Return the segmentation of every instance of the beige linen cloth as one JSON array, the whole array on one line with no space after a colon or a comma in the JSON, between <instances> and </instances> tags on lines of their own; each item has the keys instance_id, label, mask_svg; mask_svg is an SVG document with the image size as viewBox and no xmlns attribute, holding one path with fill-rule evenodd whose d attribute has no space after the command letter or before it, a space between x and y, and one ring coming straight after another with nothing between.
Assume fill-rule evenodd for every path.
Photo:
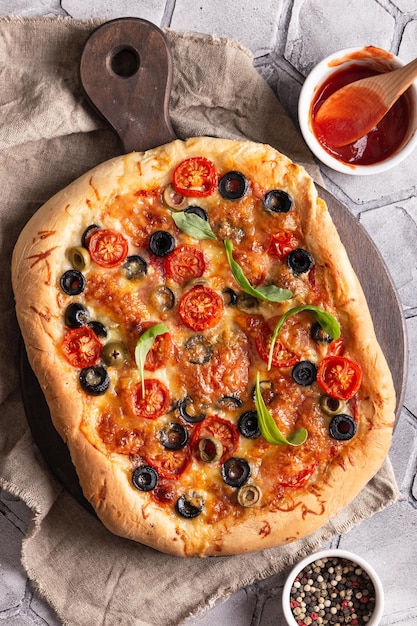
<instances>
[{"instance_id":1,"label":"beige linen cloth","mask_svg":"<svg viewBox=\"0 0 417 626\"><path fill-rule=\"evenodd\" d=\"M389 461L356 499L334 520L314 535L285 547L242 556L182 559L165 555L143 546L111 535L95 518L76 502L51 474L31 438L20 395L18 360L19 331L14 316L13 299L9 275L12 249L21 228L42 203L88 169L120 152L115 136L84 102L78 83L78 67L81 50L87 36L99 22L80 22L69 19L43 18L28 19L4 18L0 20L0 200L2 269L0 308L0 486L23 499L33 512L33 522L23 544L23 563L31 579L65 624L76 626L114 625L137 626L176 624L242 587L280 571L287 565L395 501L399 495ZM171 103L171 119L177 136L210 135L267 142L306 166L317 180L318 171L298 134L268 86L253 68L251 55L234 42L167 31L174 58L174 76Z\"/></svg>"}]
</instances>

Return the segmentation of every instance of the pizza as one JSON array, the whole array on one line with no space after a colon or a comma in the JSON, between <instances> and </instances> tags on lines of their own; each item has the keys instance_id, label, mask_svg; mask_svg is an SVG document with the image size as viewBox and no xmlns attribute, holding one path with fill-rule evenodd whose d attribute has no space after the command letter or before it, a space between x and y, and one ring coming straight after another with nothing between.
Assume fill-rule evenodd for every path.
<instances>
[{"instance_id":1,"label":"pizza","mask_svg":"<svg viewBox=\"0 0 417 626\"><path fill-rule=\"evenodd\" d=\"M325 524L355 497L380 468L389 450L394 420L395 394L389 369L377 340L365 297L325 204L305 170L268 145L204 137L174 142L142 153L130 153L100 164L46 202L27 223L16 244L11 267L17 315L29 359L49 405L52 421L68 447L85 496L109 531L175 556L230 555L278 546L303 538Z\"/></svg>"}]
</instances>

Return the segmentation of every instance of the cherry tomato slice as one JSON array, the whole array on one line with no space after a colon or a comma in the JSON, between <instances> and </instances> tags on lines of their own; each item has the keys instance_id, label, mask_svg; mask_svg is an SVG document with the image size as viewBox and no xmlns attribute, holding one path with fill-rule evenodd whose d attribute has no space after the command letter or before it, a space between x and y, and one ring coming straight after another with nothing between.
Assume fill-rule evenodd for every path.
<instances>
[{"instance_id":1,"label":"cherry tomato slice","mask_svg":"<svg viewBox=\"0 0 417 626\"><path fill-rule=\"evenodd\" d=\"M339 339L331 341L328 345L328 355L336 356L340 356L343 355L344 349L344 342L342 337L339 338Z\"/></svg>"},{"instance_id":2,"label":"cherry tomato slice","mask_svg":"<svg viewBox=\"0 0 417 626\"><path fill-rule=\"evenodd\" d=\"M216 168L214 163L203 157L192 157L185 160L178 165L174 171L173 176L173 186L177 192L187 197L201 197L211 195L216 189L218 177Z\"/></svg>"},{"instance_id":3,"label":"cherry tomato slice","mask_svg":"<svg viewBox=\"0 0 417 626\"><path fill-rule=\"evenodd\" d=\"M224 305L223 298L216 292L210 288L202 285L197 285L185 293L181 298L179 304L179 314L184 324L189 328L196 331L200 331L212 328L218 324L222 318L224 310Z\"/></svg>"},{"instance_id":4,"label":"cherry tomato slice","mask_svg":"<svg viewBox=\"0 0 417 626\"><path fill-rule=\"evenodd\" d=\"M292 232L288 231L279 231L272 234L269 242L268 251L268 255L281 261L285 260L288 254L299 246L299 240Z\"/></svg>"},{"instance_id":5,"label":"cherry tomato slice","mask_svg":"<svg viewBox=\"0 0 417 626\"><path fill-rule=\"evenodd\" d=\"M97 427L97 433L109 451L127 455L139 454L141 449L144 444L143 430L129 428L124 422L124 417L121 416L119 411L110 409L103 414Z\"/></svg>"},{"instance_id":6,"label":"cherry tomato slice","mask_svg":"<svg viewBox=\"0 0 417 626\"><path fill-rule=\"evenodd\" d=\"M101 352L103 346L93 331L88 326L81 326L81 327L69 330L65 335L62 344L62 350L67 360L73 367L80 368L85 368L94 366L98 362Z\"/></svg>"},{"instance_id":7,"label":"cherry tomato slice","mask_svg":"<svg viewBox=\"0 0 417 626\"><path fill-rule=\"evenodd\" d=\"M146 356L144 366L145 370L151 371L155 371L160 368L167 365L168 362L171 357L173 349L173 345L171 335L168 331L166 333L156 336L150 349ZM143 333L149 328L158 322L146 322L143 326Z\"/></svg>"},{"instance_id":8,"label":"cherry tomato slice","mask_svg":"<svg viewBox=\"0 0 417 626\"><path fill-rule=\"evenodd\" d=\"M102 267L109 268L115 267L123 263L127 256L128 252L128 243L121 233L108 229L98 229L90 236L88 244L88 249L92 260Z\"/></svg>"},{"instance_id":9,"label":"cherry tomato slice","mask_svg":"<svg viewBox=\"0 0 417 626\"><path fill-rule=\"evenodd\" d=\"M344 356L328 356L321 361L318 368L317 377L317 382L326 394L332 397L345 400L348 400L356 394L361 384L362 378L362 373L359 364Z\"/></svg>"},{"instance_id":10,"label":"cherry tomato slice","mask_svg":"<svg viewBox=\"0 0 417 626\"><path fill-rule=\"evenodd\" d=\"M218 441L222 444L222 456L218 461L219 463L232 456L237 448L239 440L239 434L237 428L230 422L216 415L212 415L207 417L201 422L197 426L193 434L191 446L194 455L200 460L199 442L204 439L210 437Z\"/></svg>"},{"instance_id":11,"label":"cherry tomato slice","mask_svg":"<svg viewBox=\"0 0 417 626\"><path fill-rule=\"evenodd\" d=\"M158 473L161 478L170 479L177 479L183 473L190 463L191 458L191 454L189 446L178 450L169 450L163 447L156 438L153 443L148 441L145 448L145 456L146 460Z\"/></svg>"},{"instance_id":12,"label":"cherry tomato slice","mask_svg":"<svg viewBox=\"0 0 417 626\"><path fill-rule=\"evenodd\" d=\"M158 379L145 379L145 396L142 395L142 384L138 383L133 390L133 411L136 416L152 420L160 417L167 412L170 404L170 393L166 386Z\"/></svg>"},{"instance_id":13,"label":"cherry tomato slice","mask_svg":"<svg viewBox=\"0 0 417 626\"><path fill-rule=\"evenodd\" d=\"M180 245L173 252L166 257L165 262L165 269L168 276L178 283L182 285L191 280L202 276L206 268L206 264L203 252L199 249L190 245Z\"/></svg>"},{"instance_id":14,"label":"cherry tomato slice","mask_svg":"<svg viewBox=\"0 0 417 626\"><path fill-rule=\"evenodd\" d=\"M297 363L300 359L298 355L286 346L279 336L274 345L272 360L272 365L279 368L291 367ZM259 328L255 338L255 343L258 353L262 360L268 363L269 359L269 354L273 330L266 322Z\"/></svg>"}]
</instances>

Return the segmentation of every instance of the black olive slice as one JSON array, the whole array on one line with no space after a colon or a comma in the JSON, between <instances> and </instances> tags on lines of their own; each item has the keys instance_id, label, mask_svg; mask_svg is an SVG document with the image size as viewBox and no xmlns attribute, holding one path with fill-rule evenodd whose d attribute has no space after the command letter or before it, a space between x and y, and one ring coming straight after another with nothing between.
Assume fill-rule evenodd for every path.
<instances>
[{"instance_id":1,"label":"black olive slice","mask_svg":"<svg viewBox=\"0 0 417 626\"><path fill-rule=\"evenodd\" d=\"M133 484L138 490L146 492L153 490L157 486L158 480L158 473L153 467L146 465L139 467L135 469L132 476L132 480Z\"/></svg>"},{"instance_id":2,"label":"black olive slice","mask_svg":"<svg viewBox=\"0 0 417 626\"><path fill-rule=\"evenodd\" d=\"M249 294L242 293L237 296L237 307L240 311L245 312L251 312L259 306L259 302L257 298Z\"/></svg>"},{"instance_id":3,"label":"black olive slice","mask_svg":"<svg viewBox=\"0 0 417 626\"><path fill-rule=\"evenodd\" d=\"M161 443L166 449L173 450L178 450L182 448L187 444L188 438L188 432L185 427L181 424L177 422L170 422L163 427L159 433L159 439Z\"/></svg>"},{"instance_id":4,"label":"black olive slice","mask_svg":"<svg viewBox=\"0 0 417 626\"><path fill-rule=\"evenodd\" d=\"M261 433L259 428L257 411L250 410L245 412L239 417L238 424L238 429L241 434L245 437L251 439L255 439L260 436Z\"/></svg>"},{"instance_id":5,"label":"black olive slice","mask_svg":"<svg viewBox=\"0 0 417 626\"><path fill-rule=\"evenodd\" d=\"M175 296L172 290L168 287L164 285L160 285L153 290L150 296L150 302L155 308L161 312L165 312L172 309L175 304Z\"/></svg>"},{"instance_id":6,"label":"black olive slice","mask_svg":"<svg viewBox=\"0 0 417 626\"><path fill-rule=\"evenodd\" d=\"M149 248L152 253L157 256L161 257L165 257L173 251L175 247L175 240L171 233L167 231L160 230L155 232L150 236L149 243Z\"/></svg>"},{"instance_id":7,"label":"black olive slice","mask_svg":"<svg viewBox=\"0 0 417 626\"><path fill-rule=\"evenodd\" d=\"M190 214L194 214L201 218L202 219L207 222L208 220L208 216L206 211L202 208L198 206L194 205L191 205L185 209L184 213Z\"/></svg>"},{"instance_id":8,"label":"black olive slice","mask_svg":"<svg viewBox=\"0 0 417 626\"><path fill-rule=\"evenodd\" d=\"M83 304L79 303L71 303L67 308L65 312L65 323L68 327L73 328L78 328L82 326L87 324L90 320L90 315L87 309Z\"/></svg>"},{"instance_id":9,"label":"black olive slice","mask_svg":"<svg viewBox=\"0 0 417 626\"><path fill-rule=\"evenodd\" d=\"M333 417L329 425L329 430L331 437L337 440L343 441L351 439L355 435L357 428L356 424L352 417L346 414L338 414Z\"/></svg>"},{"instance_id":10,"label":"black olive slice","mask_svg":"<svg viewBox=\"0 0 417 626\"><path fill-rule=\"evenodd\" d=\"M313 340L317 343L330 343L333 339L322 327L319 322L315 322L312 326L311 331L311 336Z\"/></svg>"},{"instance_id":11,"label":"black olive slice","mask_svg":"<svg viewBox=\"0 0 417 626\"><path fill-rule=\"evenodd\" d=\"M225 395L217 401L217 406L224 409L229 410L234 410L240 408L242 404L242 400L239 398L235 396L227 396Z\"/></svg>"},{"instance_id":12,"label":"black olive slice","mask_svg":"<svg viewBox=\"0 0 417 626\"><path fill-rule=\"evenodd\" d=\"M238 297L235 291L231 288L225 288L223 292L223 298L226 305L227 306L233 306L237 305Z\"/></svg>"},{"instance_id":13,"label":"black olive slice","mask_svg":"<svg viewBox=\"0 0 417 626\"><path fill-rule=\"evenodd\" d=\"M85 288L86 283L85 278L79 271L72 269L65 272L61 277L60 281L60 285L62 289L66 294L71 296L78 295L82 292Z\"/></svg>"},{"instance_id":14,"label":"black olive slice","mask_svg":"<svg viewBox=\"0 0 417 626\"><path fill-rule=\"evenodd\" d=\"M88 247L89 240L94 232L100 229L100 228L101 227L96 224L90 224L83 233L81 239L82 246L85 248L89 248Z\"/></svg>"},{"instance_id":15,"label":"black olive slice","mask_svg":"<svg viewBox=\"0 0 417 626\"><path fill-rule=\"evenodd\" d=\"M189 413L187 409L193 405L193 401L190 396L186 396L179 400L177 404L177 408L181 417L188 423L192 423L193 424L198 423L204 420L206 416L204 413L197 414Z\"/></svg>"},{"instance_id":16,"label":"black olive slice","mask_svg":"<svg viewBox=\"0 0 417 626\"><path fill-rule=\"evenodd\" d=\"M221 469L222 478L227 485L234 487L240 487L247 482L251 473L251 469L249 463L244 459L236 457L231 457L223 465Z\"/></svg>"},{"instance_id":17,"label":"black olive slice","mask_svg":"<svg viewBox=\"0 0 417 626\"><path fill-rule=\"evenodd\" d=\"M269 405L272 401L275 395L273 387L272 381L268 380L264 380L259 383L261 394L266 405ZM252 393L251 395L254 403L256 399L256 385L252 388Z\"/></svg>"},{"instance_id":18,"label":"black olive slice","mask_svg":"<svg viewBox=\"0 0 417 626\"><path fill-rule=\"evenodd\" d=\"M202 335L192 335L186 342L184 346L189 362L196 365L202 365L208 362L212 358L213 354L213 349L211 345L206 338Z\"/></svg>"},{"instance_id":19,"label":"black olive slice","mask_svg":"<svg viewBox=\"0 0 417 626\"><path fill-rule=\"evenodd\" d=\"M82 369L79 375L80 384L84 391L90 395L96 396L104 394L110 386L110 380L106 368L103 366L96 366Z\"/></svg>"},{"instance_id":20,"label":"black olive slice","mask_svg":"<svg viewBox=\"0 0 417 626\"><path fill-rule=\"evenodd\" d=\"M302 274L308 272L312 267L314 263L313 259L310 253L306 250L302 248L296 248L289 253L286 260L288 266L293 273L298 274Z\"/></svg>"},{"instance_id":21,"label":"black olive slice","mask_svg":"<svg viewBox=\"0 0 417 626\"><path fill-rule=\"evenodd\" d=\"M147 264L145 260L140 256L136 255L131 256L127 257L122 267L124 272L125 277L129 280L133 280L141 278L147 274Z\"/></svg>"},{"instance_id":22,"label":"black olive slice","mask_svg":"<svg viewBox=\"0 0 417 626\"><path fill-rule=\"evenodd\" d=\"M179 515L185 518L190 519L197 517L203 510L204 506L204 502L202 497L197 495L192 494L188 496L184 495L180 496L177 501L175 507L176 510Z\"/></svg>"},{"instance_id":23,"label":"black olive slice","mask_svg":"<svg viewBox=\"0 0 417 626\"><path fill-rule=\"evenodd\" d=\"M322 395L319 400L322 411L329 416L333 416L343 412L346 407L346 402L341 399L331 397L326 395Z\"/></svg>"},{"instance_id":24,"label":"black olive slice","mask_svg":"<svg viewBox=\"0 0 417 626\"><path fill-rule=\"evenodd\" d=\"M237 171L230 171L223 176L220 180L218 186L219 191L223 198L234 200L243 197L247 192L249 185L248 181L242 173Z\"/></svg>"},{"instance_id":25,"label":"black olive slice","mask_svg":"<svg viewBox=\"0 0 417 626\"><path fill-rule=\"evenodd\" d=\"M108 331L105 325L98 321L90 321L92 322L88 322L87 326L93 330L93 331L97 336L98 337L103 338L107 338L108 332Z\"/></svg>"},{"instance_id":26,"label":"black olive slice","mask_svg":"<svg viewBox=\"0 0 417 626\"><path fill-rule=\"evenodd\" d=\"M293 200L292 196L283 190L276 189L270 191L266 193L263 199L263 204L266 209L272 212L279 213L286 213L292 208L293 204Z\"/></svg>"},{"instance_id":27,"label":"black olive slice","mask_svg":"<svg viewBox=\"0 0 417 626\"><path fill-rule=\"evenodd\" d=\"M101 357L108 367L109 366L119 367L126 361L127 355L127 350L125 346L122 342L118 341L111 341L104 345L101 353Z\"/></svg>"},{"instance_id":28,"label":"black olive slice","mask_svg":"<svg viewBox=\"0 0 417 626\"><path fill-rule=\"evenodd\" d=\"M317 375L317 365L312 362L307 360L303 360L298 363L293 367L292 372L292 377L295 382L300 385L304 386L308 386L314 383L316 379Z\"/></svg>"}]
</instances>

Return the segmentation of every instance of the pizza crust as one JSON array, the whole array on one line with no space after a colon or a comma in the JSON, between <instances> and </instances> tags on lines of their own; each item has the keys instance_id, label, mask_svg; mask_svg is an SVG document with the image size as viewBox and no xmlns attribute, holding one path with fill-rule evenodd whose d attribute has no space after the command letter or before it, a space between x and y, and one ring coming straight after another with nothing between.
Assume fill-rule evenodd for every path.
<instances>
[{"instance_id":1,"label":"pizza crust","mask_svg":"<svg viewBox=\"0 0 417 626\"><path fill-rule=\"evenodd\" d=\"M304 537L325 524L353 499L380 468L390 447L395 407L395 394L389 369L376 339L366 300L324 202L319 199L312 180L303 169L267 145L210 138L194 138L184 142L179 140L151 151L120 156L98 166L58 193L39 209L23 230L15 247L12 263L12 277L17 313L29 360L47 400L54 426L68 446L85 496L107 528L115 534L135 540L164 552L181 556L229 555L272 547ZM249 508L235 523L228 518L213 524L202 524L200 519L187 520L150 504L147 496L138 492L127 478L130 463L119 455L107 455L87 439L81 429L82 421L91 408L91 399L80 391L71 366L61 357L57 365L57 348L63 337L62 312L67 297L59 293L57 281L65 266L66 251L90 223L94 223L98 206L106 206L113 198L138 188L150 190L170 183L175 165L187 157L205 155L224 171L245 169L246 176L266 189L281 185L295 197L306 241L317 262L328 265L328 288L333 294L338 317L344 328L349 329L344 338L348 349L362 365L363 376L362 389L372 399L364 404L358 434L340 456L337 463L330 463L321 483L313 490L304 490L294 497L293 511L262 511ZM109 215L109 227L118 227L118 215Z\"/></svg>"}]
</instances>

